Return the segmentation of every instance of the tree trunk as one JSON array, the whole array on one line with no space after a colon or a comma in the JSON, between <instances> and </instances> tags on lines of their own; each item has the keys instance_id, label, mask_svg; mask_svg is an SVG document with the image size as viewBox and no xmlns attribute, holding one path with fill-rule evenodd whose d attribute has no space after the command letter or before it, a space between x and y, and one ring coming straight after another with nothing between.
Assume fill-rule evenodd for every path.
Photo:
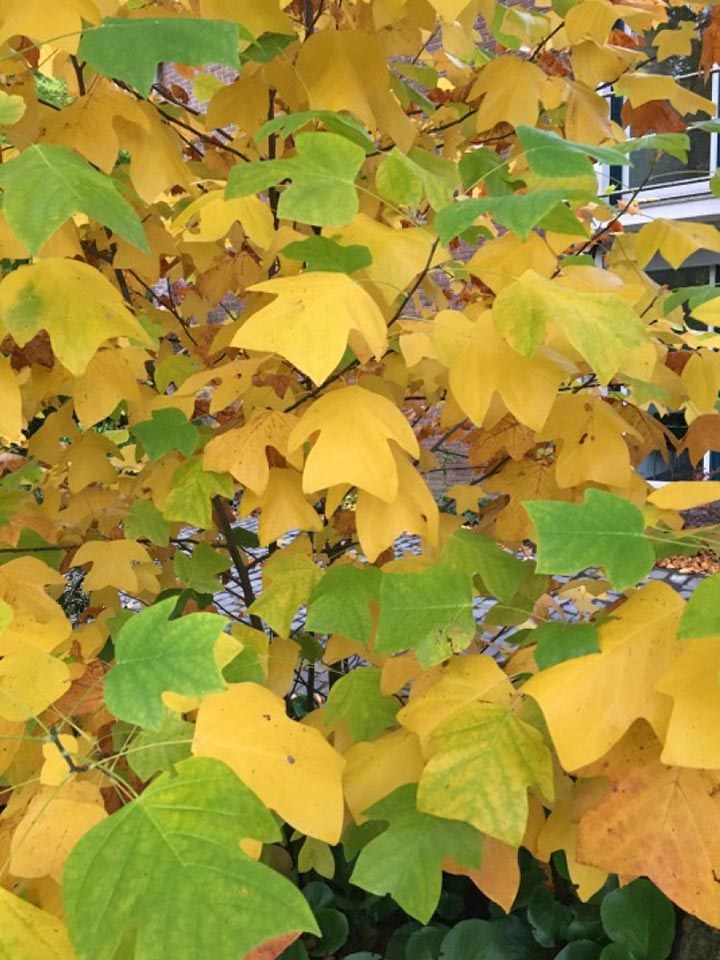
<instances>
[{"instance_id":1,"label":"tree trunk","mask_svg":"<svg viewBox=\"0 0 720 960\"><path fill-rule=\"evenodd\" d=\"M684 914L680 923L673 953L672 960L720 960L720 931L709 926L689 914Z\"/></svg>"}]
</instances>

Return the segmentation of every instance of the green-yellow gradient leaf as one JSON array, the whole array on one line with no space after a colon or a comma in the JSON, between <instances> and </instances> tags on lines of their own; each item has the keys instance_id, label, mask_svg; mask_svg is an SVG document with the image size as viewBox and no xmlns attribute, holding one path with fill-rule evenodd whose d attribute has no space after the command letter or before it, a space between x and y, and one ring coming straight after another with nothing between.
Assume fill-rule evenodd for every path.
<instances>
[{"instance_id":1,"label":"green-yellow gradient leaf","mask_svg":"<svg viewBox=\"0 0 720 960\"><path fill-rule=\"evenodd\" d=\"M467 867L477 869L481 866L482 839L479 833L468 824L440 818L416 809L416 784L409 784L399 788L367 811L372 819L389 821L387 829L368 843L360 853L351 878L352 883L378 895L389 894L408 913L422 923L427 923L438 905L441 891L443 859L451 858Z\"/></svg>"},{"instance_id":2,"label":"green-yellow gradient leaf","mask_svg":"<svg viewBox=\"0 0 720 960\"><path fill-rule=\"evenodd\" d=\"M551 753L541 733L504 707L479 702L455 712L432 733L431 742L435 750L422 775L418 792L418 807L425 812L470 823L480 830L508 844L519 846L525 832L528 814L528 789L534 787L547 801L553 797L553 774Z\"/></svg>"},{"instance_id":3,"label":"green-yellow gradient leaf","mask_svg":"<svg viewBox=\"0 0 720 960\"><path fill-rule=\"evenodd\" d=\"M100 345L113 337L128 337L148 345L149 337L126 306L120 294L99 271L85 263L69 259L49 258L20 268L7 275L0 284L0 325L22 347L43 328L49 332L55 354L62 364L75 376L82 374Z\"/></svg>"},{"instance_id":4,"label":"green-yellow gradient leaf","mask_svg":"<svg viewBox=\"0 0 720 960\"><path fill-rule=\"evenodd\" d=\"M395 717L401 704L396 698L381 695L381 669L369 666L356 668L341 678L331 687L325 707L325 715L329 726L333 727L340 721L344 722L353 741L372 740L380 733L395 724Z\"/></svg>"},{"instance_id":5,"label":"green-yellow gradient leaf","mask_svg":"<svg viewBox=\"0 0 720 960\"><path fill-rule=\"evenodd\" d=\"M112 960L121 955L138 960L155 960L166 955L174 960L196 960L200 957L244 957L251 949L280 934L301 931L318 932L312 913L301 893L282 875L240 851L239 840L276 841L281 835L269 811L226 765L214 759L191 758L177 765L177 776L161 775L143 794L84 835L71 853L63 873L63 898L68 925L79 960Z\"/></svg>"},{"instance_id":6,"label":"green-yellow gradient leaf","mask_svg":"<svg viewBox=\"0 0 720 960\"><path fill-rule=\"evenodd\" d=\"M37 254L54 232L73 214L83 213L107 227L144 251L150 252L140 219L134 209L124 200L111 177L97 170L79 155L67 147L49 144L33 144L0 168L0 187L3 192L3 213L11 229L33 254Z\"/></svg>"},{"instance_id":7,"label":"green-yellow gradient leaf","mask_svg":"<svg viewBox=\"0 0 720 960\"><path fill-rule=\"evenodd\" d=\"M162 694L168 691L187 696L200 696L224 690L226 686L213 654L214 647L226 623L225 619L213 613L196 613L170 620L177 598L171 597L143 610L130 618L120 630L115 644L116 662L105 678L105 698L108 708L116 717L149 729L159 729L164 717Z\"/></svg>"}]
</instances>

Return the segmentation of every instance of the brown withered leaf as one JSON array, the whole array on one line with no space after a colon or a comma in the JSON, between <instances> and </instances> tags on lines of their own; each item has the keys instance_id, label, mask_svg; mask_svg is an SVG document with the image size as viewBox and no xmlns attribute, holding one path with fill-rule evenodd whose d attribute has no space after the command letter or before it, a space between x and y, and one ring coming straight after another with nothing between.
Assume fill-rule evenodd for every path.
<instances>
[{"instance_id":1,"label":"brown withered leaf","mask_svg":"<svg viewBox=\"0 0 720 960\"><path fill-rule=\"evenodd\" d=\"M649 133L666 133L681 132L686 129L686 124L682 117L667 100L651 100L635 108L631 106L630 101L626 100L622 108L621 117L623 125L632 128L634 137L639 137Z\"/></svg>"},{"instance_id":2,"label":"brown withered leaf","mask_svg":"<svg viewBox=\"0 0 720 960\"><path fill-rule=\"evenodd\" d=\"M256 948L246 955L245 960L276 960L291 944L297 940L300 932L296 932L283 935L265 943Z\"/></svg>"},{"instance_id":3,"label":"brown withered leaf","mask_svg":"<svg viewBox=\"0 0 720 960\"><path fill-rule=\"evenodd\" d=\"M72 682L71 686L55 704L55 708L64 716L82 716L91 715L101 710L104 704L103 691L103 680L108 668L107 664L99 660L94 660L87 665L85 672L82 676Z\"/></svg>"},{"instance_id":4,"label":"brown withered leaf","mask_svg":"<svg viewBox=\"0 0 720 960\"><path fill-rule=\"evenodd\" d=\"M469 462L471 466L477 466L492 460L498 453L507 453L514 461L520 461L534 445L534 434L532 430L521 424L512 415L506 415L493 427L489 429L482 428L473 432L469 441Z\"/></svg>"},{"instance_id":5,"label":"brown withered leaf","mask_svg":"<svg viewBox=\"0 0 720 960\"><path fill-rule=\"evenodd\" d=\"M720 9L717 7L713 7L711 13L709 22L703 33L700 60L700 69L706 81L715 65L720 59Z\"/></svg>"},{"instance_id":6,"label":"brown withered leaf","mask_svg":"<svg viewBox=\"0 0 720 960\"><path fill-rule=\"evenodd\" d=\"M720 414L715 413L701 415L692 422L685 436L680 443L679 452L687 450L690 460L694 466L700 461L706 452L720 450Z\"/></svg>"}]
</instances>

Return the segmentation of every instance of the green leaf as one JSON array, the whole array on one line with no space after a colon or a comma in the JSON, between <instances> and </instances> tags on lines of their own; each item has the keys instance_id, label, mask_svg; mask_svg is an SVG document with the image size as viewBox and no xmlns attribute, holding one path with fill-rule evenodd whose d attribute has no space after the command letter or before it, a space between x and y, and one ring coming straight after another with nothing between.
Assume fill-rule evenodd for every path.
<instances>
[{"instance_id":1,"label":"green leaf","mask_svg":"<svg viewBox=\"0 0 720 960\"><path fill-rule=\"evenodd\" d=\"M226 686L213 655L213 649L227 621L218 615L210 613L195 613L173 620L169 619L176 605L176 598L172 597L153 605L132 616L120 629L115 645L116 662L105 678L105 697L108 708L116 717L145 728L159 730L164 718L162 694L167 691L188 696L200 696L224 690Z\"/></svg>"},{"instance_id":2,"label":"green leaf","mask_svg":"<svg viewBox=\"0 0 720 960\"><path fill-rule=\"evenodd\" d=\"M602 948L599 944L589 940L580 940L569 944L564 947L556 957L555 960L599 960Z\"/></svg>"},{"instance_id":3,"label":"green leaf","mask_svg":"<svg viewBox=\"0 0 720 960\"><path fill-rule=\"evenodd\" d=\"M480 182L484 184L489 196L505 195L513 192L513 188L508 181L508 163L487 147L480 147L463 154L459 161L458 168L464 189L469 190Z\"/></svg>"},{"instance_id":4,"label":"green leaf","mask_svg":"<svg viewBox=\"0 0 720 960\"><path fill-rule=\"evenodd\" d=\"M26 103L22 96L8 94L4 91L0 91L0 125L8 126L13 125L19 121L25 113L26 109Z\"/></svg>"},{"instance_id":5,"label":"green leaf","mask_svg":"<svg viewBox=\"0 0 720 960\"><path fill-rule=\"evenodd\" d=\"M219 552L207 543L201 543L196 545L191 556L179 551L175 554L174 567L177 577L198 593L212 594L222 589L222 584L217 575L226 571L231 567L231 562L228 556Z\"/></svg>"},{"instance_id":6,"label":"green leaf","mask_svg":"<svg viewBox=\"0 0 720 960\"><path fill-rule=\"evenodd\" d=\"M232 478L228 475L203 470L201 457L196 456L181 464L172 476L170 493L163 506L163 515L166 519L182 521L202 529L208 529L213 525L211 500L216 494L231 500L235 492Z\"/></svg>"},{"instance_id":7,"label":"green leaf","mask_svg":"<svg viewBox=\"0 0 720 960\"><path fill-rule=\"evenodd\" d=\"M192 740L194 732L194 725L186 721L179 715L166 709L159 730L142 730L133 741L126 753L128 763L133 771L142 781L147 782L158 772L174 773L177 764L190 757Z\"/></svg>"},{"instance_id":8,"label":"green leaf","mask_svg":"<svg viewBox=\"0 0 720 960\"><path fill-rule=\"evenodd\" d=\"M644 519L642 511L628 500L605 491L591 488L586 491L584 504L578 504L547 501L525 501L523 505L537 529L537 568L540 573L575 574L589 567L599 566L605 570L613 587L622 590L642 580L653 568L655 557L650 541L644 536Z\"/></svg>"},{"instance_id":9,"label":"green leaf","mask_svg":"<svg viewBox=\"0 0 720 960\"><path fill-rule=\"evenodd\" d=\"M543 190L521 194L517 193L507 196L492 197L485 199L470 199L458 201L439 211L434 223L442 244L447 244L473 224L477 217L484 213L492 212L495 220L525 240L533 229L565 198L565 192L558 190Z\"/></svg>"},{"instance_id":10,"label":"green leaf","mask_svg":"<svg viewBox=\"0 0 720 960\"><path fill-rule=\"evenodd\" d=\"M593 162L588 158L614 165L630 165L630 160L620 149L570 142L554 133L525 125L518 125L516 131L531 170L541 176L552 178L569 178L593 175Z\"/></svg>"},{"instance_id":11,"label":"green leaf","mask_svg":"<svg viewBox=\"0 0 720 960\"><path fill-rule=\"evenodd\" d=\"M180 408L169 407L151 411L151 420L143 421L131 427L130 432L142 445L151 461L155 461L169 452L179 451L189 457L195 450L199 440L199 429L190 422L184 412Z\"/></svg>"},{"instance_id":12,"label":"green leaf","mask_svg":"<svg viewBox=\"0 0 720 960\"><path fill-rule=\"evenodd\" d=\"M319 955L323 957L332 956L345 944L349 934L349 923L345 914L336 909L329 907L318 909L316 919L320 928L321 937L316 949Z\"/></svg>"},{"instance_id":13,"label":"green leaf","mask_svg":"<svg viewBox=\"0 0 720 960\"><path fill-rule=\"evenodd\" d=\"M500 925L496 923L478 919L467 919L458 923L446 934L442 945L441 960L506 960L507 955Z\"/></svg>"},{"instance_id":14,"label":"green leaf","mask_svg":"<svg viewBox=\"0 0 720 960\"><path fill-rule=\"evenodd\" d=\"M387 573L382 575L380 591L380 614L377 632L376 649L377 653L393 653L408 649L414 650L422 666L427 668L441 662L469 645L474 636L476 628L472 603L472 585L470 577L461 571L438 565L418 573Z\"/></svg>"},{"instance_id":15,"label":"green leaf","mask_svg":"<svg viewBox=\"0 0 720 960\"><path fill-rule=\"evenodd\" d=\"M328 227L338 227L346 224L358 213L359 203L354 181L365 159L364 149L334 133L307 133L298 134L295 139L296 155L288 159L260 161L238 164L230 171L226 191L227 198L242 197L257 193L288 178L293 182L282 191L278 206L278 216L299 222Z\"/></svg>"},{"instance_id":16,"label":"green leaf","mask_svg":"<svg viewBox=\"0 0 720 960\"><path fill-rule=\"evenodd\" d=\"M595 624L587 623L574 624L552 621L539 625L530 635L530 639L535 641L537 645L534 656L539 669L543 670L569 659L600 652L598 631Z\"/></svg>"},{"instance_id":17,"label":"green leaf","mask_svg":"<svg viewBox=\"0 0 720 960\"><path fill-rule=\"evenodd\" d=\"M277 116L265 122L254 135L253 140L258 142L274 134L286 138L310 123L319 122L323 123L328 130L350 140L363 148L366 154L375 152L375 146L360 122L353 115L326 110L309 110L290 114Z\"/></svg>"},{"instance_id":18,"label":"green leaf","mask_svg":"<svg viewBox=\"0 0 720 960\"><path fill-rule=\"evenodd\" d=\"M167 547L169 540L171 525L163 516L152 500L135 500L129 514L122 523L127 537L131 539L147 539L159 546Z\"/></svg>"},{"instance_id":19,"label":"green leaf","mask_svg":"<svg viewBox=\"0 0 720 960\"><path fill-rule=\"evenodd\" d=\"M432 209L438 210L451 202L453 192L460 185L456 165L445 159L414 146L407 155L395 148L384 156L377 171L376 182L379 194L392 203L417 208L425 196Z\"/></svg>"},{"instance_id":20,"label":"green leaf","mask_svg":"<svg viewBox=\"0 0 720 960\"><path fill-rule=\"evenodd\" d=\"M617 943L611 943L604 947L600 955L599 960L636 960L630 954L625 946Z\"/></svg>"},{"instance_id":21,"label":"green leaf","mask_svg":"<svg viewBox=\"0 0 720 960\"><path fill-rule=\"evenodd\" d=\"M138 960L156 960L163 955L178 960L196 960L200 957L244 957L250 950L281 934L303 930L318 933L318 928L302 894L277 872L240 852L240 839L274 842L281 837L272 815L230 769L216 759L192 758L177 765L177 776L162 775L137 798L83 835L66 862L63 878L63 898L68 927L79 960L113 960L120 955Z\"/></svg>"},{"instance_id":22,"label":"green leaf","mask_svg":"<svg viewBox=\"0 0 720 960\"><path fill-rule=\"evenodd\" d=\"M640 150L662 151L685 163L690 149L690 137L684 133L656 133L637 138L629 139L618 145L616 149L629 155Z\"/></svg>"},{"instance_id":23,"label":"green leaf","mask_svg":"<svg viewBox=\"0 0 720 960\"><path fill-rule=\"evenodd\" d=\"M292 242L278 252L282 255L294 260L305 261L306 269L312 271L320 271L341 272L349 275L372 264L372 256L368 247L361 245L343 245L327 237L314 236L302 241Z\"/></svg>"},{"instance_id":24,"label":"green leaf","mask_svg":"<svg viewBox=\"0 0 720 960\"><path fill-rule=\"evenodd\" d=\"M495 542L472 530L460 529L453 533L444 546L441 555L441 561L449 567L463 572L471 576L478 574L490 594L502 601L509 601L515 595L528 574L530 565L504 550Z\"/></svg>"},{"instance_id":25,"label":"green leaf","mask_svg":"<svg viewBox=\"0 0 720 960\"><path fill-rule=\"evenodd\" d=\"M559 903L553 893L545 887L538 887L534 892L528 904L527 911L527 918L531 928L534 939L542 946L550 948L555 946L566 937L571 914L568 908Z\"/></svg>"},{"instance_id":26,"label":"green leaf","mask_svg":"<svg viewBox=\"0 0 720 960\"><path fill-rule=\"evenodd\" d=\"M550 751L541 733L507 708L488 703L475 703L456 711L431 734L431 743L434 751L423 772L418 792L418 808L438 816L472 823L477 829L513 846L520 846L526 828L528 815L527 789L534 785L548 801L553 795L553 771Z\"/></svg>"},{"instance_id":27,"label":"green leaf","mask_svg":"<svg viewBox=\"0 0 720 960\"><path fill-rule=\"evenodd\" d=\"M220 20L169 17L133 19L107 17L99 26L87 29L83 33L78 53L78 59L86 61L100 73L110 78L122 81L136 88L143 96L147 96L155 80L158 64L166 61L194 66L217 64L239 69L238 45L240 38L240 29L237 23ZM252 35L243 30L246 39L252 39Z\"/></svg>"},{"instance_id":28,"label":"green leaf","mask_svg":"<svg viewBox=\"0 0 720 960\"><path fill-rule=\"evenodd\" d=\"M443 860L449 857L468 867L480 868L482 836L469 825L446 820L418 811L416 804L416 784L402 786L366 812L372 819L389 821L388 828L364 847L357 860L351 879L352 883L378 895L389 894L408 913L422 923L427 923L437 906L441 892Z\"/></svg>"},{"instance_id":29,"label":"green leaf","mask_svg":"<svg viewBox=\"0 0 720 960\"><path fill-rule=\"evenodd\" d=\"M336 726L338 722L344 721L351 736L354 741L372 740L382 731L395 724L395 716L400 706L399 702L395 697L385 696L381 693L381 670L376 667L357 667L341 678L332 686L325 705L325 715L330 727Z\"/></svg>"},{"instance_id":30,"label":"green leaf","mask_svg":"<svg viewBox=\"0 0 720 960\"><path fill-rule=\"evenodd\" d=\"M421 928L413 932L408 939L406 947L405 960L437 960L442 942L447 931L447 927L434 925Z\"/></svg>"},{"instance_id":31,"label":"green leaf","mask_svg":"<svg viewBox=\"0 0 720 960\"><path fill-rule=\"evenodd\" d=\"M621 888L613 891L604 897L601 904L601 917L605 931L612 940L624 946L635 960L666 960L672 950L675 934L675 911L671 902L648 879L640 878Z\"/></svg>"},{"instance_id":32,"label":"green leaf","mask_svg":"<svg viewBox=\"0 0 720 960\"><path fill-rule=\"evenodd\" d=\"M0 187L3 191L3 214L12 230L35 256L53 233L73 214L82 213L102 224L147 253L149 249L138 214L122 197L111 177L97 170L74 151L66 147L46 144L34 144L0 167Z\"/></svg>"},{"instance_id":33,"label":"green leaf","mask_svg":"<svg viewBox=\"0 0 720 960\"><path fill-rule=\"evenodd\" d=\"M366 565L359 567L344 565L335 565L329 569L314 589L308 601L307 630L322 633L336 633L367 645L372 627L372 618L369 606L370 601L378 601L382 576L378 568Z\"/></svg>"},{"instance_id":34,"label":"green leaf","mask_svg":"<svg viewBox=\"0 0 720 960\"><path fill-rule=\"evenodd\" d=\"M313 589L322 576L322 571L309 557L296 554L284 556L281 552L273 560L272 567L266 566L263 572L264 587L261 596L250 606L250 612L259 616L281 637L288 637L292 627L292 623L299 607L307 601Z\"/></svg>"},{"instance_id":35,"label":"green leaf","mask_svg":"<svg viewBox=\"0 0 720 960\"><path fill-rule=\"evenodd\" d=\"M720 288L714 285L701 285L694 287L679 287L663 300L663 311L664 315L668 315L671 311L681 304L687 302L688 307L691 312L697 307L719 296L720 296Z\"/></svg>"},{"instance_id":36,"label":"green leaf","mask_svg":"<svg viewBox=\"0 0 720 960\"><path fill-rule=\"evenodd\" d=\"M281 54L291 44L297 40L297 35L293 34L283 34L267 32L260 36L245 48L240 55L243 62L248 60L260 63L267 63Z\"/></svg>"},{"instance_id":37,"label":"green leaf","mask_svg":"<svg viewBox=\"0 0 720 960\"><path fill-rule=\"evenodd\" d=\"M701 581L691 595L685 608L679 624L678 635L681 639L700 639L720 635L720 574L715 574Z\"/></svg>"}]
</instances>

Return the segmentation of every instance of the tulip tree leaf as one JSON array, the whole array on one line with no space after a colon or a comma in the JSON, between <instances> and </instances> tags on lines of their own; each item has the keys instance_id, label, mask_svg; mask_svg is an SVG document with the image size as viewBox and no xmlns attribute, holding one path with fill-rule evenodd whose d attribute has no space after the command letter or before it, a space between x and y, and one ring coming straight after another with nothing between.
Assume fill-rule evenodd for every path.
<instances>
[{"instance_id":1,"label":"tulip tree leaf","mask_svg":"<svg viewBox=\"0 0 720 960\"><path fill-rule=\"evenodd\" d=\"M438 565L418 573L384 574L381 582L380 595L380 614L377 633L376 650L381 653L392 653L407 649L414 650L421 664L426 668L440 662L468 646L474 636L476 627L472 603L472 583L469 574L444 566Z\"/></svg>"},{"instance_id":2,"label":"tulip tree leaf","mask_svg":"<svg viewBox=\"0 0 720 960\"><path fill-rule=\"evenodd\" d=\"M86 30L83 34L78 55L105 76L122 81L136 88L145 97L155 81L158 64L166 61L196 66L207 64L219 64L239 69L238 45L240 37L238 24L222 20L183 18L174 17L133 19L108 17L97 27ZM252 35L243 29L244 38L252 40Z\"/></svg>"},{"instance_id":3,"label":"tulip tree leaf","mask_svg":"<svg viewBox=\"0 0 720 960\"><path fill-rule=\"evenodd\" d=\"M151 460L156 460L169 452L177 450L189 456L195 451L199 440L199 429L190 422L183 411L173 406L152 411L151 419L138 423L131 428L131 432L140 442Z\"/></svg>"},{"instance_id":4,"label":"tulip tree leaf","mask_svg":"<svg viewBox=\"0 0 720 960\"><path fill-rule=\"evenodd\" d=\"M580 504L546 501L528 501L523 504L537 530L537 568L540 573L575 574L589 567L598 566L604 569L612 585L617 589L624 589L643 579L653 567L655 556L650 541L644 536L644 516L639 508L623 498L602 490L591 488L586 491L584 502Z\"/></svg>"},{"instance_id":5,"label":"tulip tree leaf","mask_svg":"<svg viewBox=\"0 0 720 960\"><path fill-rule=\"evenodd\" d=\"M283 933L318 930L307 901L290 882L268 866L254 861L240 850L239 840L275 841L281 837L272 816L257 797L222 762L207 758L192 758L178 764L175 778L163 773L139 797L87 832L73 849L63 874L63 896L68 926L79 960L112 960L121 954L139 960L151 960L166 955L178 960L194 960L199 957L244 957L250 950Z\"/></svg>"},{"instance_id":6,"label":"tulip tree leaf","mask_svg":"<svg viewBox=\"0 0 720 960\"><path fill-rule=\"evenodd\" d=\"M111 177L97 170L77 153L67 147L49 144L34 144L0 167L0 187L3 191L3 214L12 230L33 254L37 254L55 231L73 214L82 213L108 227L142 250L150 252L138 214L122 197Z\"/></svg>"},{"instance_id":7,"label":"tulip tree leaf","mask_svg":"<svg viewBox=\"0 0 720 960\"><path fill-rule=\"evenodd\" d=\"M535 661L541 670L573 658L600 652L598 628L592 623L567 623L551 621L539 625L529 638L536 642Z\"/></svg>"},{"instance_id":8,"label":"tulip tree leaf","mask_svg":"<svg viewBox=\"0 0 720 960\"><path fill-rule=\"evenodd\" d=\"M354 181L365 159L365 150L341 136L330 132L317 133L305 132L295 136L296 155L288 159L259 161L238 164L230 172L226 193L227 198L248 196L268 189L286 179L291 179L291 185L283 190L278 205L278 217L326 227L336 227L346 225L358 212L359 204Z\"/></svg>"},{"instance_id":9,"label":"tulip tree leaf","mask_svg":"<svg viewBox=\"0 0 720 960\"><path fill-rule=\"evenodd\" d=\"M423 923L427 923L438 904L441 890L443 859L450 857L471 868L479 868L481 861L481 835L469 825L439 818L419 811L416 806L416 785L410 784L398 789L366 812L373 820L388 820L388 828L364 847L357 860L351 879L352 883L378 895L389 893L405 911Z\"/></svg>"},{"instance_id":10,"label":"tulip tree leaf","mask_svg":"<svg viewBox=\"0 0 720 960\"><path fill-rule=\"evenodd\" d=\"M161 695L167 691L188 696L200 696L224 690L226 686L213 655L213 648L226 623L225 619L213 613L195 613L173 620L169 619L176 605L176 598L172 597L153 605L132 616L121 628L115 642L116 662L105 678L105 697L108 708L116 717L142 727L157 730L163 722L164 710Z\"/></svg>"},{"instance_id":11,"label":"tulip tree leaf","mask_svg":"<svg viewBox=\"0 0 720 960\"><path fill-rule=\"evenodd\" d=\"M383 696L380 689L381 669L374 667L361 667L353 670L338 680L331 688L325 707L325 714L328 724L332 727L339 721L344 721L353 740L357 741L374 739L376 735L394 724L396 714L400 706L399 701L393 697Z\"/></svg>"},{"instance_id":12,"label":"tulip tree leaf","mask_svg":"<svg viewBox=\"0 0 720 960\"><path fill-rule=\"evenodd\" d=\"M378 600L382 574L377 568L369 566L357 567L346 565L331 567L313 590L308 601L308 614L306 624L308 630L324 633L336 633L365 644L369 641L372 625L372 619L369 602Z\"/></svg>"}]
</instances>

